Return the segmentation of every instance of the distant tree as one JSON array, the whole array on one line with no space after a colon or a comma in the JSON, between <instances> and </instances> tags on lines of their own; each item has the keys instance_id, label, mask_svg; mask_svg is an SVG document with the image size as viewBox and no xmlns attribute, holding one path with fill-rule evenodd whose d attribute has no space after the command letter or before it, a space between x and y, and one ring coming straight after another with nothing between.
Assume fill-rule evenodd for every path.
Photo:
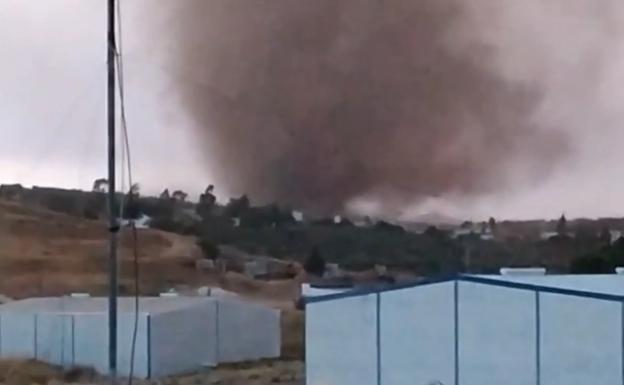
<instances>
[{"instance_id":1,"label":"distant tree","mask_svg":"<svg viewBox=\"0 0 624 385\"><path fill-rule=\"evenodd\" d=\"M71 194L57 193L51 193L46 196L44 206L49 209L53 211L61 212L72 215L76 213L77 207L77 201L74 196L69 195Z\"/></svg>"},{"instance_id":2,"label":"distant tree","mask_svg":"<svg viewBox=\"0 0 624 385\"><path fill-rule=\"evenodd\" d=\"M353 227L354 225L354 224L349 218L345 217L341 217L341 219L339 223L337 223L337 226L346 227Z\"/></svg>"},{"instance_id":3,"label":"distant tree","mask_svg":"<svg viewBox=\"0 0 624 385\"><path fill-rule=\"evenodd\" d=\"M425 235L432 238L443 238L445 235L446 234L435 226L430 226L425 230L424 235Z\"/></svg>"},{"instance_id":4,"label":"distant tree","mask_svg":"<svg viewBox=\"0 0 624 385\"><path fill-rule=\"evenodd\" d=\"M490 217L488 222L488 226L492 234L496 234L497 232L497 224L496 220L492 217Z\"/></svg>"},{"instance_id":5,"label":"distant tree","mask_svg":"<svg viewBox=\"0 0 624 385\"><path fill-rule=\"evenodd\" d=\"M304 264L304 268L307 273L312 274L318 276L323 276L325 272L326 267L326 263L319 250L318 247L313 247Z\"/></svg>"},{"instance_id":6,"label":"distant tree","mask_svg":"<svg viewBox=\"0 0 624 385\"><path fill-rule=\"evenodd\" d=\"M167 200L171 199L171 198L170 194L169 189L166 189L160 194L159 199L163 200Z\"/></svg>"},{"instance_id":7,"label":"distant tree","mask_svg":"<svg viewBox=\"0 0 624 385\"><path fill-rule=\"evenodd\" d=\"M609 228L605 226L605 227L602 228L600 235L600 241L603 245L610 246L611 244L611 232Z\"/></svg>"},{"instance_id":8,"label":"distant tree","mask_svg":"<svg viewBox=\"0 0 624 385\"><path fill-rule=\"evenodd\" d=\"M0 197L1 197L8 200L16 200L20 198L24 190L23 186L20 184L14 184L10 185L0 185Z\"/></svg>"},{"instance_id":9,"label":"distant tree","mask_svg":"<svg viewBox=\"0 0 624 385\"><path fill-rule=\"evenodd\" d=\"M135 220L140 218L143 213L140 202L138 193L139 189L138 184L134 184L130 189L128 193L123 201L124 206L123 209L123 219L131 219Z\"/></svg>"},{"instance_id":10,"label":"distant tree","mask_svg":"<svg viewBox=\"0 0 624 385\"><path fill-rule=\"evenodd\" d=\"M104 178L99 178L94 181L92 191L93 189L93 192L103 193L108 191L108 180Z\"/></svg>"},{"instance_id":11,"label":"distant tree","mask_svg":"<svg viewBox=\"0 0 624 385\"><path fill-rule=\"evenodd\" d=\"M406 231L405 230L402 226L389 223L389 222L379 220L376 224L375 223L374 229L383 231L398 232L403 233Z\"/></svg>"},{"instance_id":12,"label":"distant tree","mask_svg":"<svg viewBox=\"0 0 624 385\"><path fill-rule=\"evenodd\" d=\"M88 219L96 220L103 216L107 214L107 204L106 197L101 194L90 194L87 200L83 209L83 216Z\"/></svg>"},{"instance_id":13,"label":"distant tree","mask_svg":"<svg viewBox=\"0 0 624 385\"><path fill-rule=\"evenodd\" d=\"M562 215L559 219L557 224L556 229L557 234L563 236L563 235L567 235L567 220L564 214L562 214Z\"/></svg>"},{"instance_id":14,"label":"distant tree","mask_svg":"<svg viewBox=\"0 0 624 385\"><path fill-rule=\"evenodd\" d=\"M171 196L173 199L179 202L185 202L188 196L189 195L181 190L175 190Z\"/></svg>"},{"instance_id":15,"label":"distant tree","mask_svg":"<svg viewBox=\"0 0 624 385\"><path fill-rule=\"evenodd\" d=\"M130 194L136 196L137 198L140 194L140 185L139 183L135 183L130 187L129 192Z\"/></svg>"},{"instance_id":16,"label":"distant tree","mask_svg":"<svg viewBox=\"0 0 624 385\"><path fill-rule=\"evenodd\" d=\"M600 239L599 235L596 230L591 224L584 223L580 223L575 226L574 233L574 238L579 245L591 247L600 245Z\"/></svg>"},{"instance_id":17,"label":"distant tree","mask_svg":"<svg viewBox=\"0 0 624 385\"><path fill-rule=\"evenodd\" d=\"M572 260L570 267L570 272L573 274L605 274L613 272L613 266L609 259L602 255L598 254L592 254L594 255L589 255L578 257Z\"/></svg>"},{"instance_id":18,"label":"distant tree","mask_svg":"<svg viewBox=\"0 0 624 385\"><path fill-rule=\"evenodd\" d=\"M216 196L213 194L214 190L214 185L209 185L206 189L204 193L199 196L199 202L196 207L196 212L200 217L205 218L211 214L216 203Z\"/></svg>"},{"instance_id":19,"label":"distant tree","mask_svg":"<svg viewBox=\"0 0 624 385\"><path fill-rule=\"evenodd\" d=\"M206 188L204 193L200 195L200 203L202 203L208 205L214 205L216 202L216 197L214 194L214 185L210 185Z\"/></svg>"},{"instance_id":20,"label":"distant tree","mask_svg":"<svg viewBox=\"0 0 624 385\"><path fill-rule=\"evenodd\" d=\"M331 226L335 225L335 223L334 218L327 217L323 217L315 220L311 222L313 225L320 226Z\"/></svg>"},{"instance_id":21,"label":"distant tree","mask_svg":"<svg viewBox=\"0 0 624 385\"><path fill-rule=\"evenodd\" d=\"M220 253L219 248L217 245L209 240L203 238L198 241L198 245L202 251L205 258L211 259L212 260L216 260L219 256Z\"/></svg>"},{"instance_id":22,"label":"distant tree","mask_svg":"<svg viewBox=\"0 0 624 385\"><path fill-rule=\"evenodd\" d=\"M471 221L464 221L460 226L461 229L472 229L472 228L474 225L475 224Z\"/></svg>"},{"instance_id":23,"label":"distant tree","mask_svg":"<svg viewBox=\"0 0 624 385\"><path fill-rule=\"evenodd\" d=\"M121 202L123 205L122 215L124 219L138 219L143 214L139 200L140 190L140 185L137 183L133 183L130 187L127 193Z\"/></svg>"},{"instance_id":24,"label":"distant tree","mask_svg":"<svg viewBox=\"0 0 624 385\"><path fill-rule=\"evenodd\" d=\"M251 207L234 211L230 205L230 210L226 210L228 214L239 213L239 216L235 216L225 215L230 218L238 218L241 227L246 228L253 228L257 229L264 228L275 228L294 223L296 223L291 210L281 209L277 204L270 204L270 205Z\"/></svg>"},{"instance_id":25,"label":"distant tree","mask_svg":"<svg viewBox=\"0 0 624 385\"><path fill-rule=\"evenodd\" d=\"M624 238L619 238L612 243L610 247L607 248L609 255L610 259L614 266L620 267L624 267Z\"/></svg>"},{"instance_id":26,"label":"distant tree","mask_svg":"<svg viewBox=\"0 0 624 385\"><path fill-rule=\"evenodd\" d=\"M123 219L130 219L135 220L141 218L142 212L138 200L133 198L129 198L124 202Z\"/></svg>"},{"instance_id":27,"label":"distant tree","mask_svg":"<svg viewBox=\"0 0 624 385\"><path fill-rule=\"evenodd\" d=\"M291 224L296 222L292 214L292 210L286 209L282 209L279 205L275 203L264 207L264 211L266 216L267 223L271 226L277 226L277 227L286 225Z\"/></svg>"},{"instance_id":28,"label":"distant tree","mask_svg":"<svg viewBox=\"0 0 624 385\"><path fill-rule=\"evenodd\" d=\"M225 215L231 218L239 218L243 216L245 212L249 210L251 206L250 201L247 195L244 195L239 198L233 198L229 201L225 207Z\"/></svg>"}]
</instances>

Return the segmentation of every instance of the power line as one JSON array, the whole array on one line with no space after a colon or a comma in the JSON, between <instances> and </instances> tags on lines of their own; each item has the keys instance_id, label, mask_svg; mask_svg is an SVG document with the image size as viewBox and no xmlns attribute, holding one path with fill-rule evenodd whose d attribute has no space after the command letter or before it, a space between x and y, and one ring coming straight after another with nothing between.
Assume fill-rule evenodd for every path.
<instances>
[{"instance_id":1,"label":"power line","mask_svg":"<svg viewBox=\"0 0 624 385\"><path fill-rule=\"evenodd\" d=\"M97 72L99 72L100 68L98 65L98 70L95 71L90 81L82 88L77 92L62 113L60 117L55 124L51 126L50 130L46 131L50 133L47 138L44 145L40 150L35 152L36 156L30 163L29 167L22 169L15 177L19 181L31 174L39 171L42 166L46 165L53 154L56 155L58 149L63 147L62 145L63 139L68 135L69 120L76 115L77 108L88 100L96 100L90 97L95 88L96 81L98 80ZM86 124L89 124L89 119L87 119Z\"/></svg>"},{"instance_id":2,"label":"power line","mask_svg":"<svg viewBox=\"0 0 624 385\"><path fill-rule=\"evenodd\" d=\"M125 105L124 78L123 55L123 45L122 22L121 1L117 1L117 11L118 25L117 42L115 55L117 67L119 97L120 99L121 122L123 143L122 146L122 187L125 179L124 174L124 161L127 167L129 188L128 195L128 204L134 205L134 187L132 171L132 165ZM136 352L136 347L140 306L139 301L140 290L139 279L139 263L138 258L139 252L138 237L135 220L131 217L130 221L132 234L132 245L134 276L134 321L131 345L130 362L130 369L128 377L128 385L132 385L134 374L134 368ZM123 221L123 212L126 199L122 198L120 209L120 217Z\"/></svg>"}]
</instances>

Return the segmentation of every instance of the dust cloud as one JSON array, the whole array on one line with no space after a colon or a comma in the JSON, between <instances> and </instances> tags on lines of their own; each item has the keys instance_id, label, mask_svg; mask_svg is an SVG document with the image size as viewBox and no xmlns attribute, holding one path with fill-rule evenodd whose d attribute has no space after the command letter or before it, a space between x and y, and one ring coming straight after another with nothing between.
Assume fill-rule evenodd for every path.
<instances>
[{"instance_id":1,"label":"dust cloud","mask_svg":"<svg viewBox=\"0 0 624 385\"><path fill-rule=\"evenodd\" d=\"M428 199L448 196L475 197L504 191L518 184L528 185L546 180L572 152L574 104L564 111L557 109L569 94L564 86L583 87L583 80L552 77L553 65L572 57L579 66L562 66L572 77L595 72L600 52L584 50L596 40L575 41L573 22L568 36L560 30L562 23L590 17L601 30L614 23L603 23L610 13L607 5L576 1L344 0L293 1L289 0L186 0L162 5L171 20L167 31L168 59L177 79L175 89L181 104L192 120L207 166L217 178L216 183L231 194L249 194L255 201L280 203L321 213L339 213L357 199L370 199L390 213ZM561 44L563 53L553 59L557 45ZM588 8L601 9L600 15L585 12Z\"/></svg>"}]
</instances>

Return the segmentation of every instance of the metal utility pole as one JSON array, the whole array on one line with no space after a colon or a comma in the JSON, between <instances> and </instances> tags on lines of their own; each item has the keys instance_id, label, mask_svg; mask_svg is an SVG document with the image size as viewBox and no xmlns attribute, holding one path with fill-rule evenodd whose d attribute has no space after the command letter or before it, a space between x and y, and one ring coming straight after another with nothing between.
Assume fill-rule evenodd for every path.
<instances>
[{"instance_id":1,"label":"metal utility pole","mask_svg":"<svg viewBox=\"0 0 624 385\"><path fill-rule=\"evenodd\" d=\"M108 129L108 204L109 226L109 337L109 373L112 384L116 384L117 380L117 298L118 294L117 269L117 234L119 230L119 223L116 215L115 178L115 99L115 71L116 49L115 24L115 0L108 0L107 53L107 66L108 70L107 85L107 107Z\"/></svg>"}]
</instances>

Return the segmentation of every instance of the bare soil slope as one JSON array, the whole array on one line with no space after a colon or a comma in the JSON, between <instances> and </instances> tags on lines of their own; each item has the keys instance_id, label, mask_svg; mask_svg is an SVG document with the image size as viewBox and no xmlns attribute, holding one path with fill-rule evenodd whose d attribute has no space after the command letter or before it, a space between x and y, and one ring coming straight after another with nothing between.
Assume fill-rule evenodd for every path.
<instances>
[{"instance_id":1,"label":"bare soil slope","mask_svg":"<svg viewBox=\"0 0 624 385\"><path fill-rule=\"evenodd\" d=\"M103 222L88 220L0 200L0 293L17 298L39 295L52 295L76 291L87 291L96 294L104 291L106 285L108 245L107 225ZM298 295L299 280L267 281L258 281L236 273L216 274L212 272L196 272L195 261L201 257L201 252L197 246L195 238L151 229L138 229L138 250L142 288L142 293L153 294L156 289L160 290L178 285L196 286L201 285L217 285L225 289L249 296L280 303L293 301ZM126 228L121 231L119 254L122 290L130 291L133 274L133 246L131 230Z\"/></svg>"},{"instance_id":2,"label":"bare soil slope","mask_svg":"<svg viewBox=\"0 0 624 385\"><path fill-rule=\"evenodd\" d=\"M105 291L107 266L107 228L104 222L86 220L40 209L27 207L0 200L0 293L16 298L38 295L55 295L69 292L86 291L97 294ZM138 230L140 270L146 291L153 291L159 286L194 278L194 260L200 256L194 238L150 230ZM121 232L120 251L121 291L129 291L132 274L132 236L128 228Z\"/></svg>"}]
</instances>

